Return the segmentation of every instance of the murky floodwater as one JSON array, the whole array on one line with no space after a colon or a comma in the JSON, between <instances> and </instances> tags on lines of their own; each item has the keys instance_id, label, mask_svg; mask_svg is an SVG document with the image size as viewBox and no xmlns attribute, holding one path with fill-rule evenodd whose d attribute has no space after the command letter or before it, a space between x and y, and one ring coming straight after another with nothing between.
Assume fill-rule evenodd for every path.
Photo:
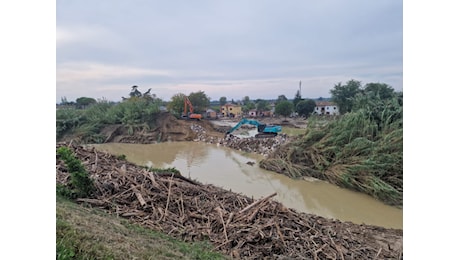
<instances>
[{"instance_id":1,"label":"murky floodwater","mask_svg":"<svg viewBox=\"0 0 460 260\"><path fill-rule=\"evenodd\" d=\"M359 224L364 223L390 228L403 229L403 213L401 209L386 205L366 195L340 188L322 181L293 180L283 175L261 169L257 163L262 157L256 155L239 152L225 147L195 142L168 142L157 144L126 144L116 143L93 145L98 149L117 155L124 154L129 161L139 165L145 165L160 168L176 167L183 175L199 181L203 183L207 183L250 196L256 199L266 196L276 192L274 199L282 203L287 207L296 209L300 211ZM248 162L256 162L252 167Z\"/></svg>"}]
</instances>

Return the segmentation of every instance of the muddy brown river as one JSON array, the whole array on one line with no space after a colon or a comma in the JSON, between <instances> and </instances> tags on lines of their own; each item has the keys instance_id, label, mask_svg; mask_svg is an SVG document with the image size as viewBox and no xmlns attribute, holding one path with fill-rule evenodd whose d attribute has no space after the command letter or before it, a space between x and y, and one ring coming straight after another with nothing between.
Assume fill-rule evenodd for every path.
<instances>
[{"instance_id":1,"label":"muddy brown river","mask_svg":"<svg viewBox=\"0 0 460 260\"><path fill-rule=\"evenodd\" d=\"M175 167L185 176L200 182L217 186L258 199L276 192L274 199L280 202L287 207L300 211L321 216L360 224L364 223L389 228L403 229L403 213L402 209L386 205L369 196L337 187L326 182L312 179L302 180L294 180L286 176L259 168L257 163L263 158L257 155L240 152L224 147L197 142L167 142L156 144L136 144L114 143L93 145L96 149L118 155L124 154L128 161L143 166L150 166L158 168L164 168Z\"/></svg>"}]
</instances>

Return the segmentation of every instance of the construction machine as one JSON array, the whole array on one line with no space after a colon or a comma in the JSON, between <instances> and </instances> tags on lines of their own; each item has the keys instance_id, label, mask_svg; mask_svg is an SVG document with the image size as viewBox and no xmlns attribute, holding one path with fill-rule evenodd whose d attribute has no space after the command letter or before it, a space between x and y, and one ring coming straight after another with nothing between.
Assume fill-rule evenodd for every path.
<instances>
[{"instance_id":1,"label":"construction machine","mask_svg":"<svg viewBox=\"0 0 460 260\"><path fill-rule=\"evenodd\" d=\"M184 98L184 111L182 115L182 118L187 119L191 119L200 120L202 119L202 115L200 114L193 113L193 109L194 109L192 104L186 95ZM189 109L188 113L187 111L187 106Z\"/></svg>"},{"instance_id":2,"label":"construction machine","mask_svg":"<svg viewBox=\"0 0 460 260\"><path fill-rule=\"evenodd\" d=\"M255 120L251 120L244 118L239 122L239 123L229 130L226 134L226 136L230 134L239 128L244 124L248 124L253 125L257 127L258 134L255 135L256 138L269 138L277 136L277 135L280 131L281 133L282 127L278 125L269 125L259 122Z\"/></svg>"}]
</instances>

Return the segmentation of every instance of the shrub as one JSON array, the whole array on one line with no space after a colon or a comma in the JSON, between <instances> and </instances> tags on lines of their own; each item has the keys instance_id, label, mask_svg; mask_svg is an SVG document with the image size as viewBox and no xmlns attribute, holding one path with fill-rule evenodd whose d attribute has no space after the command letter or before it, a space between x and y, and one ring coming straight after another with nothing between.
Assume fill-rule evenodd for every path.
<instances>
[{"instance_id":1,"label":"shrub","mask_svg":"<svg viewBox=\"0 0 460 260\"><path fill-rule=\"evenodd\" d=\"M80 160L77 159L72 152L68 147L61 147L57 149L57 153L65 163L67 167L71 177L70 187L64 187L58 184L56 188L57 193L69 198L73 199L79 197L89 197L95 189L93 181L89 176Z\"/></svg>"}]
</instances>

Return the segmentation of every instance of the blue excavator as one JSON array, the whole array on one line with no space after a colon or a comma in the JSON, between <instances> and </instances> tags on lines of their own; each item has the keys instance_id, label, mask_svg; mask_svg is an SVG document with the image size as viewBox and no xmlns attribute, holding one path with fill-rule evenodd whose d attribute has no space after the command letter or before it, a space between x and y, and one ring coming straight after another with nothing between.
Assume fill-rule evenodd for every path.
<instances>
[{"instance_id":1,"label":"blue excavator","mask_svg":"<svg viewBox=\"0 0 460 260\"><path fill-rule=\"evenodd\" d=\"M278 125L268 125L257 121L244 118L239 122L239 123L229 130L226 134L226 136L230 134L239 128L244 124L248 124L253 125L257 127L258 134L255 135L256 138L271 138L277 136L277 135L280 131L281 133L282 127Z\"/></svg>"}]
</instances>

